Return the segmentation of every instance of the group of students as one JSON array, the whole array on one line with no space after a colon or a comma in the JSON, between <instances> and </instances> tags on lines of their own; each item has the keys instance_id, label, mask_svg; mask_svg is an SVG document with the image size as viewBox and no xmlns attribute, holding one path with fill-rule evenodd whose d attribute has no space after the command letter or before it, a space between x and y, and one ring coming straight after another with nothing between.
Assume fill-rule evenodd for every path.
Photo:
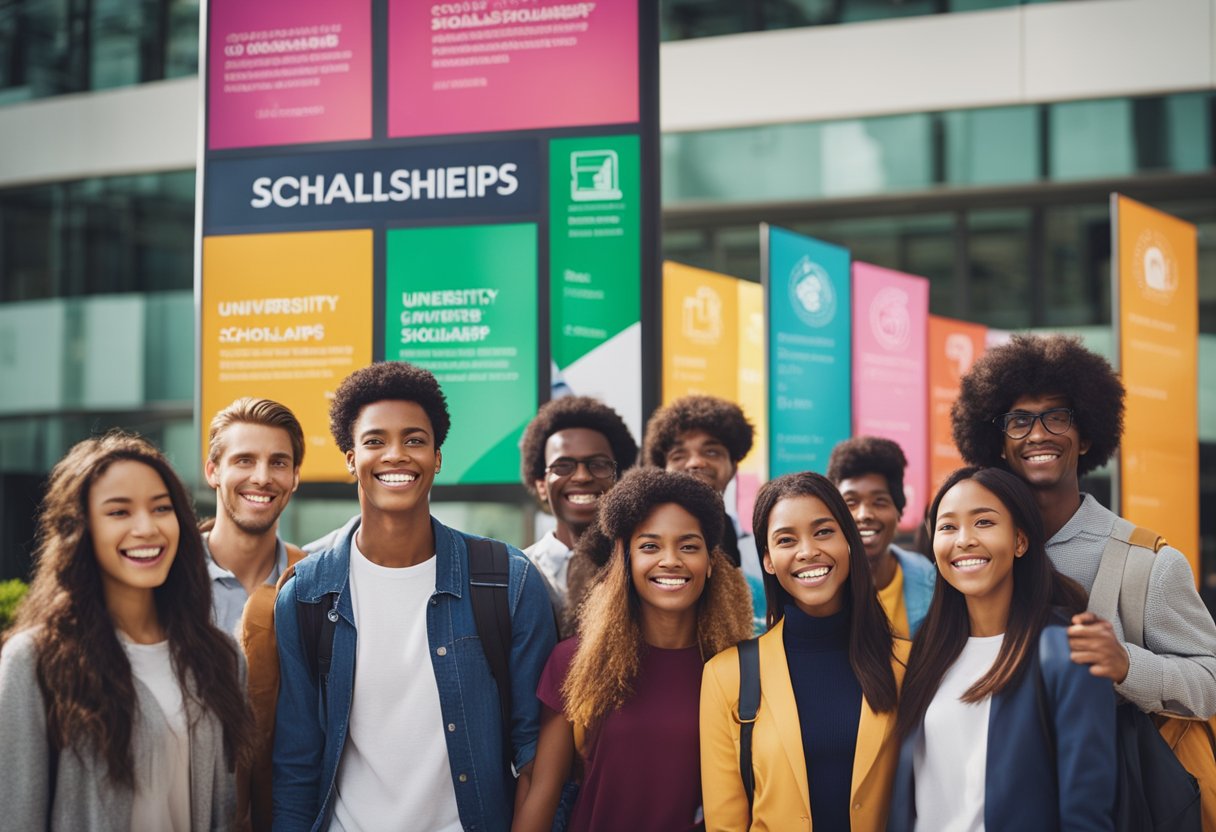
<instances>
[{"instance_id":1,"label":"group of students","mask_svg":"<svg viewBox=\"0 0 1216 832\"><path fill-rule=\"evenodd\" d=\"M431 516L429 496L451 425L443 393L432 374L404 362L380 362L349 375L331 402L331 432L358 487L360 514L305 554L277 537L277 520L298 486L304 436L290 409L268 400L241 399L213 418L205 476L217 495L217 516L200 531L186 490L161 453L143 439L119 432L81 442L53 469L40 518L34 582L0 651L0 745L10 756L0 783L0 829L538 830L938 830L1113 829L1117 818L1116 705L1203 722L1216 714L1216 626L1200 600L1185 556L1135 531L1080 489L1079 476L1103 464L1120 443L1124 389L1107 363L1071 338L1019 336L976 361L953 410L955 442L967 463L940 487L925 517L926 556L893 544L905 505L903 452L889 440L857 436L834 449L827 472L781 475L758 491L749 535L725 509L723 496L752 444L752 430L737 405L701 395L674 401L650 418L641 452L618 414L595 400L570 396L544 405L521 440L521 479L556 525L525 552L451 528ZM1111 558L1150 547L1142 610L1097 609Z\"/></svg>"}]
</instances>

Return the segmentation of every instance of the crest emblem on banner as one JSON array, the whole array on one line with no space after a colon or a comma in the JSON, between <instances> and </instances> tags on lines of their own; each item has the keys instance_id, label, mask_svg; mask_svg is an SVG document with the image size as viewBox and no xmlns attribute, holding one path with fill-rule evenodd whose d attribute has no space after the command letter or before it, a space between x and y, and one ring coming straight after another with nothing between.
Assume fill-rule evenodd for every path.
<instances>
[{"instance_id":1,"label":"crest emblem on banner","mask_svg":"<svg viewBox=\"0 0 1216 832\"><path fill-rule=\"evenodd\" d=\"M1178 288L1178 268L1172 247L1167 237L1154 229L1145 229L1137 240L1133 253L1132 264L1133 275L1136 283L1145 298L1155 303L1166 304L1171 300Z\"/></svg>"},{"instance_id":2,"label":"crest emblem on banner","mask_svg":"<svg viewBox=\"0 0 1216 832\"><path fill-rule=\"evenodd\" d=\"M792 306L799 318L813 328L820 328L830 323L834 318L837 308L836 294L829 275L823 267L811 260L810 255L804 255L791 270L789 278L789 293Z\"/></svg>"},{"instance_id":3,"label":"crest emblem on banner","mask_svg":"<svg viewBox=\"0 0 1216 832\"><path fill-rule=\"evenodd\" d=\"M909 301L908 294L901 289L888 287L878 291L869 307L869 320L873 336L882 347L890 352L906 349L910 341L912 325L908 307Z\"/></svg>"}]
</instances>

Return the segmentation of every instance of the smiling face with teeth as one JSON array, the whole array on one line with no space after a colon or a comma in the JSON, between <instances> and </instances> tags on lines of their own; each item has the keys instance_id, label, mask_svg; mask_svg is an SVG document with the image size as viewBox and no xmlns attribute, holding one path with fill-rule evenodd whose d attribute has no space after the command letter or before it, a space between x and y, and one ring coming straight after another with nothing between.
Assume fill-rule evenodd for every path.
<instances>
[{"instance_id":1,"label":"smiling face with teeth","mask_svg":"<svg viewBox=\"0 0 1216 832\"><path fill-rule=\"evenodd\" d=\"M889 550L898 529L900 514L891 493L890 486L883 475L871 473L840 480L838 487L857 525L878 589L884 588L894 576L894 556ZM884 576L886 581L880 580L880 576Z\"/></svg>"},{"instance_id":2,"label":"smiling face with teeth","mask_svg":"<svg viewBox=\"0 0 1216 832\"><path fill-rule=\"evenodd\" d=\"M381 400L363 407L353 425L354 446L347 454L347 461L358 481L364 529L373 525L377 515L390 515L394 522L421 522L429 529L429 493L441 461L441 452L435 447L432 423L422 406L413 401Z\"/></svg>"},{"instance_id":3,"label":"smiling face with teeth","mask_svg":"<svg viewBox=\"0 0 1216 832\"><path fill-rule=\"evenodd\" d=\"M1027 551L1027 537L1015 524L1009 510L995 494L973 479L965 479L956 484L941 497L933 533L933 548L938 570L947 582L965 596L973 618L980 607L1001 610L1006 618L1013 593L1013 563Z\"/></svg>"},{"instance_id":4,"label":"smiling face with teeth","mask_svg":"<svg viewBox=\"0 0 1216 832\"><path fill-rule=\"evenodd\" d=\"M579 427L559 430L549 436L544 446L545 478L536 482L536 489L544 504L553 514L557 522L555 534L564 544L571 548L590 524L594 522L601 496L611 488L616 477L601 478L594 475L587 464L594 460L603 459L615 462L611 445L607 437L597 430ZM560 477L548 470L551 465L562 459L578 462L573 473Z\"/></svg>"},{"instance_id":5,"label":"smiling face with teeth","mask_svg":"<svg viewBox=\"0 0 1216 832\"><path fill-rule=\"evenodd\" d=\"M94 551L102 576L102 583L108 603L121 596L130 596L132 592L150 592L165 582L176 556L180 534L180 527L167 486L157 471L148 465L134 460L119 460L110 465L93 483L88 495L88 523Z\"/></svg>"},{"instance_id":6,"label":"smiling face with teeth","mask_svg":"<svg viewBox=\"0 0 1216 832\"><path fill-rule=\"evenodd\" d=\"M776 577L779 584L805 614L817 617L824 617L840 611L844 607L846 586L850 571L850 554L848 542L837 520L824 502L815 496L801 495L782 498L775 503L768 517L767 546L763 561L765 570Z\"/></svg>"},{"instance_id":7,"label":"smiling face with teeth","mask_svg":"<svg viewBox=\"0 0 1216 832\"><path fill-rule=\"evenodd\" d=\"M711 575L710 558L699 521L688 511L677 503L667 503L657 507L637 525L629 540L629 560L631 580L641 602L641 613L643 636L657 628L689 628L694 639L696 632L696 605L703 593L706 581ZM648 643L655 643L655 638L647 638Z\"/></svg>"},{"instance_id":8,"label":"smiling face with teeth","mask_svg":"<svg viewBox=\"0 0 1216 832\"><path fill-rule=\"evenodd\" d=\"M1037 491L1057 492L1063 495L1075 495L1078 490L1078 470L1079 456L1088 452L1091 443L1081 438L1075 418L1065 433L1057 435L1046 430L1039 418L1035 420L1028 436L1014 440L1005 435L1002 455L1012 472L1020 477ZM1038 414L1054 408L1066 408L1072 405L1065 395L1024 395L1014 401L1008 412Z\"/></svg>"},{"instance_id":9,"label":"smiling face with teeth","mask_svg":"<svg viewBox=\"0 0 1216 832\"><path fill-rule=\"evenodd\" d=\"M218 507L217 525L231 523L244 534L260 537L273 531L279 518L299 484L299 468L294 464L291 437L285 429L267 425L237 422L225 427L223 434L223 450L218 459L206 461L205 474L209 485L216 490Z\"/></svg>"}]
</instances>

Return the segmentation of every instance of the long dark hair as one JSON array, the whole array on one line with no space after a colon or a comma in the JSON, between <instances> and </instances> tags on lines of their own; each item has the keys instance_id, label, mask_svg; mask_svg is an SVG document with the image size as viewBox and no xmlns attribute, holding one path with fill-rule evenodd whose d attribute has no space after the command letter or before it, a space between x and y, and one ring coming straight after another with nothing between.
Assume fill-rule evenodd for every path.
<instances>
[{"instance_id":1,"label":"long dark hair","mask_svg":"<svg viewBox=\"0 0 1216 832\"><path fill-rule=\"evenodd\" d=\"M930 507L927 520L930 537L935 535L937 517L942 499L957 483L971 479L992 493L1010 513L1015 527L1027 537L1027 550L1013 561L1013 593L1005 635L993 667L961 696L961 702L975 703L1004 690L1019 681L1036 652L1038 638L1056 606L1069 614L1084 611L1088 598L1080 585L1055 571L1045 551L1045 531L1042 517L1029 487L1018 477L1001 469L969 467L956 470L941 486ZM902 739L916 730L936 693L945 674L958 658L970 635L970 624L964 595L945 580L939 571L930 608L913 644L903 688L896 730Z\"/></svg>"},{"instance_id":2,"label":"long dark hair","mask_svg":"<svg viewBox=\"0 0 1216 832\"><path fill-rule=\"evenodd\" d=\"M810 471L780 476L765 484L757 494L753 516L753 527L758 554L761 560L768 613L768 629L772 629L783 616L785 604L794 602L775 576L763 570L763 559L768 549L768 528L770 514L778 502L786 498L815 497L825 504L842 531L849 548L849 573L844 590L846 607L849 611L849 661L867 702L877 713L896 709L898 690L891 664L893 643L890 623L878 599L861 538L851 514L837 488L824 476Z\"/></svg>"},{"instance_id":3,"label":"long dark hair","mask_svg":"<svg viewBox=\"0 0 1216 832\"><path fill-rule=\"evenodd\" d=\"M164 584L153 590L155 609L169 642L172 664L192 723L201 709L212 711L222 724L227 765L248 761L251 721L239 672L239 658L235 644L211 624L211 593L203 546L187 492L161 452L144 439L121 431L79 442L52 470L39 520L35 573L30 591L18 610L12 633L33 628L37 660L37 677L47 708L47 740L57 749L91 749L106 761L111 780L126 787L135 786L131 740L136 711L136 692L131 667L106 607L101 575L88 522L88 500L92 485L117 461L137 461L157 471L169 493L180 530L178 549Z\"/></svg>"}]
</instances>

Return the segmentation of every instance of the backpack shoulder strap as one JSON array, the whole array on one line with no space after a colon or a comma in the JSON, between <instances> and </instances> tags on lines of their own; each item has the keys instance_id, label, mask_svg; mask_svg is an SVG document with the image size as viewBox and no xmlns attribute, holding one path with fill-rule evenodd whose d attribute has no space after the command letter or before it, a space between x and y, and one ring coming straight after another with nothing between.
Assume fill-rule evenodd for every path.
<instances>
[{"instance_id":1,"label":"backpack shoulder strap","mask_svg":"<svg viewBox=\"0 0 1216 832\"><path fill-rule=\"evenodd\" d=\"M1155 553L1166 545L1166 539L1150 530L1135 526L1121 517L1116 520L1106 546L1090 597L1089 609L1110 621L1117 610L1127 642L1144 647L1144 613Z\"/></svg>"},{"instance_id":2,"label":"backpack shoulder strap","mask_svg":"<svg viewBox=\"0 0 1216 832\"><path fill-rule=\"evenodd\" d=\"M752 735L761 700L761 690L758 639L754 638L741 642L738 647L740 678L739 700L740 744L740 773L747 799L750 816L754 800L755 781L752 760Z\"/></svg>"},{"instance_id":3,"label":"backpack shoulder strap","mask_svg":"<svg viewBox=\"0 0 1216 832\"><path fill-rule=\"evenodd\" d=\"M295 567L293 566L308 555L303 549L288 543L284 543L287 554L287 562L288 568Z\"/></svg>"},{"instance_id":4,"label":"backpack shoulder strap","mask_svg":"<svg viewBox=\"0 0 1216 832\"><path fill-rule=\"evenodd\" d=\"M512 632L508 593L509 583L509 557L505 544L496 540L477 538L466 538L470 578L470 596L475 625L487 662L498 689L503 739L503 754L509 766L513 757L511 741L511 683L509 661Z\"/></svg>"},{"instance_id":5,"label":"backpack shoulder strap","mask_svg":"<svg viewBox=\"0 0 1216 832\"><path fill-rule=\"evenodd\" d=\"M312 678L326 682L332 661L334 636L338 617L337 607L339 592L326 593L322 600L316 603L309 603L297 600L296 604L298 625L301 641Z\"/></svg>"},{"instance_id":6,"label":"backpack shoulder strap","mask_svg":"<svg viewBox=\"0 0 1216 832\"><path fill-rule=\"evenodd\" d=\"M1130 546L1127 540L1132 528L1131 524L1122 518L1117 517L1102 554L1098 571L1090 591L1088 610L1109 621L1113 621L1118 611L1125 567Z\"/></svg>"}]
</instances>

